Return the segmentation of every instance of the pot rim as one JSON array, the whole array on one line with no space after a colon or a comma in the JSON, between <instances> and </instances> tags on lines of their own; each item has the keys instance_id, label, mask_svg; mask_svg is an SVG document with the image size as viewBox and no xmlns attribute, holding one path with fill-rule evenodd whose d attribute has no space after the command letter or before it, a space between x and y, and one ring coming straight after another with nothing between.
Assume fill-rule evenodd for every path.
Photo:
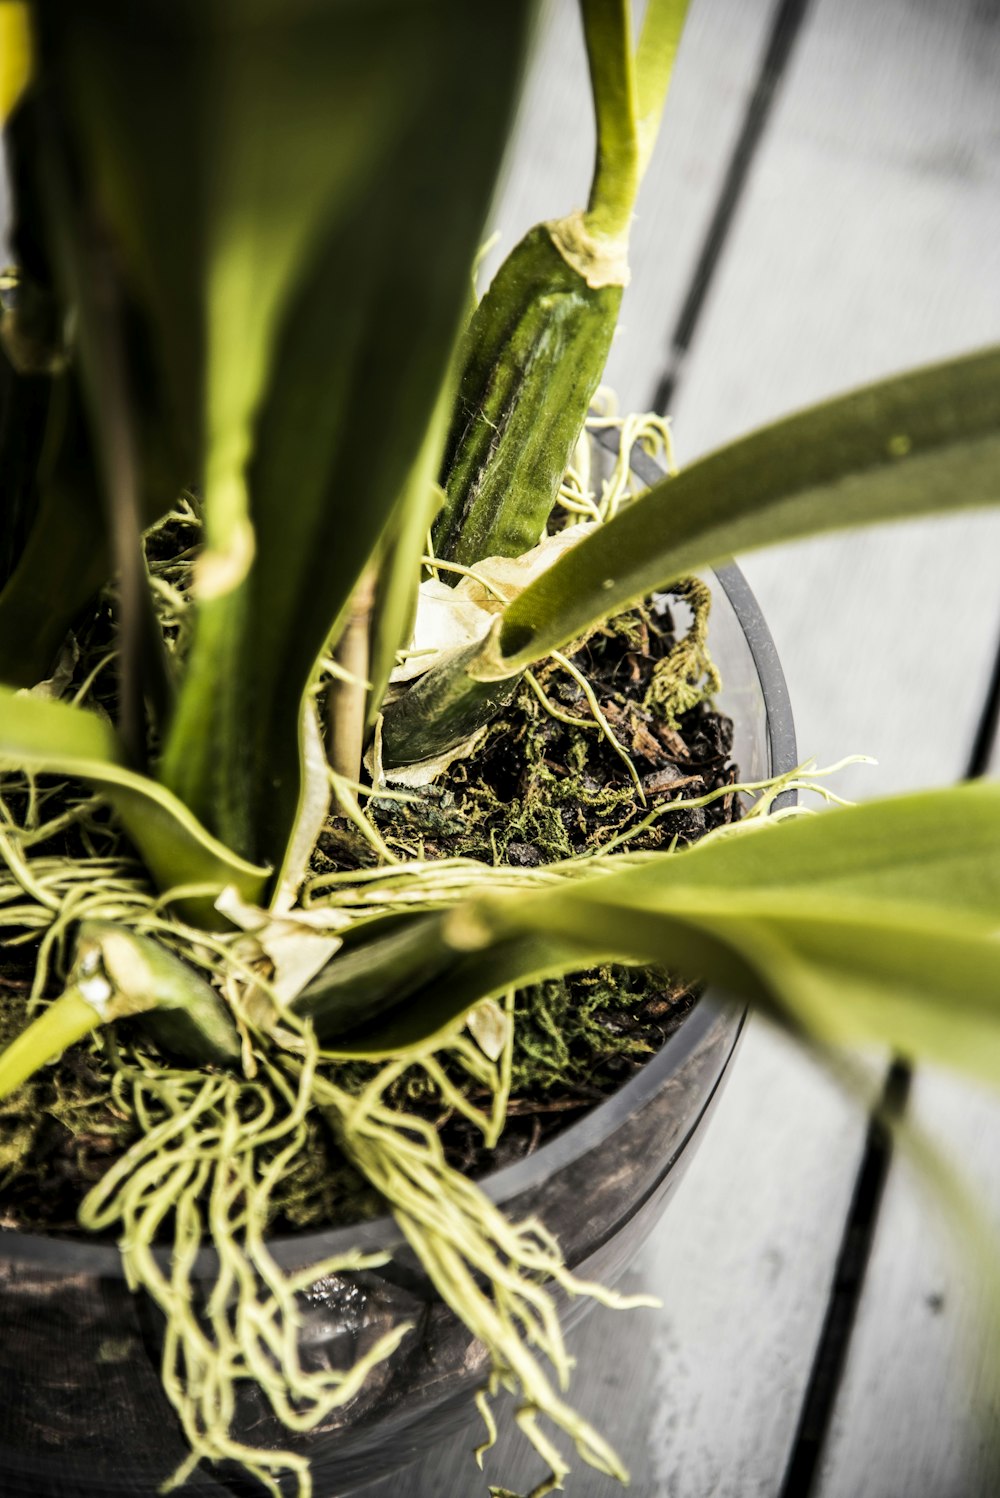
<instances>
[{"instance_id":1,"label":"pot rim","mask_svg":"<svg viewBox=\"0 0 1000 1498\"><path fill-rule=\"evenodd\" d=\"M481 1177L479 1184L492 1201L501 1204L541 1184L545 1178L598 1147L682 1067L715 1025L723 1010L734 1006L717 988L709 988L676 1031L638 1073L533 1154ZM797 765L797 745L787 685L774 642L755 597L738 565L730 563L712 570L739 621L753 661L764 702L770 775L785 773ZM14 1230L0 1230L0 1260L49 1270L114 1279L125 1277L118 1244ZM268 1238L269 1250L283 1267L302 1266L347 1252L392 1249L405 1241L391 1213L352 1225ZM631 468L649 486L664 475L654 460L636 448L631 456ZM218 1263L214 1250L208 1246L198 1253L193 1272L208 1278ZM599 443L613 452L618 447L617 432L601 433ZM170 1266L169 1247L153 1250L162 1267ZM786 792L775 801L775 810L794 801L794 792ZM734 1046L747 1012L745 1005L734 1035ZM689 1132L673 1157L681 1154L690 1136Z\"/></svg>"}]
</instances>

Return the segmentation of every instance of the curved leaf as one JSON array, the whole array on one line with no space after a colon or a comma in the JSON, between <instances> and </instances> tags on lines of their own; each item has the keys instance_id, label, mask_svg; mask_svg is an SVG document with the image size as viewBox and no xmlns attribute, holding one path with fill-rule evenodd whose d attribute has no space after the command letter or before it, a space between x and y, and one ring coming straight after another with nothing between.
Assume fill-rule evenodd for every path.
<instances>
[{"instance_id":1,"label":"curved leaf","mask_svg":"<svg viewBox=\"0 0 1000 1498\"><path fill-rule=\"evenodd\" d=\"M1000 1081L1000 784L976 784L741 830L674 854L642 854L618 872L580 873L544 890L465 901L424 929L424 939L451 946L454 955L433 980L372 1022L335 1040L343 1055L380 1056L422 1043L456 1023L475 1004L506 989L608 961L658 966L712 982L767 1009L787 1026L825 1043L855 1041L889 1044L904 1054L943 1060Z\"/></svg>"},{"instance_id":2,"label":"curved leaf","mask_svg":"<svg viewBox=\"0 0 1000 1498\"><path fill-rule=\"evenodd\" d=\"M111 725L90 711L0 688L0 766L61 774L81 779L105 793L159 889L205 884L219 893L226 885L235 885L246 901L261 902L270 871L242 860L205 830L184 804L161 785L127 768L122 744ZM183 901L187 915L205 925L224 924L214 908L212 895Z\"/></svg>"},{"instance_id":3,"label":"curved leaf","mask_svg":"<svg viewBox=\"0 0 1000 1498\"><path fill-rule=\"evenodd\" d=\"M38 8L39 49L57 138L76 159L84 198L95 205L131 296L144 321L162 411L202 486L206 532L191 650L160 768L161 779L214 831L242 853L280 863L298 803L300 705L318 656L384 529L427 427L467 293L467 276L497 168L518 75L531 0L480 8L458 0L367 0L147 0L138 8L128 0L54 1Z\"/></svg>"},{"instance_id":4,"label":"curved leaf","mask_svg":"<svg viewBox=\"0 0 1000 1498\"><path fill-rule=\"evenodd\" d=\"M469 673L484 681L513 675L610 616L682 576L746 550L850 526L1000 501L1000 349L995 348L886 381L805 411L733 443L656 486L554 564L505 609L499 629Z\"/></svg>"}]
</instances>

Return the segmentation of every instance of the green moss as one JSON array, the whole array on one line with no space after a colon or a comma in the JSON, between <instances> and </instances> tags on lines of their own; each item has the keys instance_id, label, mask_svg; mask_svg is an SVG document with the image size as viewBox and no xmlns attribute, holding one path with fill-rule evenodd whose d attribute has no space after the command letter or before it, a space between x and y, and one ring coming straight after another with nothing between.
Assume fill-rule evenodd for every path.
<instances>
[{"instance_id":1,"label":"green moss","mask_svg":"<svg viewBox=\"0 0 1000 1498\"><path fill-rule=\"evenodd\" d=\"M679 811L645 825L651 804L663 808L659 792L642 801L620 751L627 753L640 779L661 775L683 741L707 743L705 764L684 763L685 782L703 777L688 794L712 788L725 761L725 742L705 729L719 722L705 707L705 693L716 681L705 649L708 592L693 581L677 590L695 614L692 629L679 638L663 601L616 617L581 644L569 658L591 685L618 745L598 728L580 682L556 660L538 669L535 688L525 683L502 720L490 725L473 761L459 761L436 783L405 801L375 797L368 812L387 843L405 856L468 857L491 863L535 865L597 852L626 835L636 848L663 846L676 837L697 836L711 821ZM691 1000L661 975L611 967L527 988L516 996L511 1082L512 1117L556 1117L560 1108L582 1107L618 1086L662 1042ZM128 1089L115 1091L115 1066L101 1039L75 1048L0 1105L0 1211L26 1226L71 1227L79 1200L140 1134ZM366 1219L384 1209L380 1197L348 1160L318 1111L308 1119L304 1146L288 1161L269 1198L271 1222L284 1230ZM418 1064L401 1073L385 1093L389 1105L439 1122L450 1158L474 1169L488 1168L491 1157L480 1145L469 1159L469 1130L444 1102L432 1077ZM8 979L0 988L0 1046L24 1028L34 949L11 948ZM367 867L375 858L370 844L342 817L331 817L316 855L317 870ZM169 556L191 537L187 514L152 538L153 566L183 596L188 556L174 564ZM80 860L98 838L103 853L114 831L91 813L46 849ZM90 671L107 648L102 614L81 647L77 675ZM338 1088L355 1093L371 1081L378 1068L357 1065L330 1070ZM447 1076L478 1105L482 1089L454 1059L443 1061ZM46 788L46 816L54 816L70 788ZM28 792L14 783L3 792L17 813Z\"/></svg>"}]
</instances>

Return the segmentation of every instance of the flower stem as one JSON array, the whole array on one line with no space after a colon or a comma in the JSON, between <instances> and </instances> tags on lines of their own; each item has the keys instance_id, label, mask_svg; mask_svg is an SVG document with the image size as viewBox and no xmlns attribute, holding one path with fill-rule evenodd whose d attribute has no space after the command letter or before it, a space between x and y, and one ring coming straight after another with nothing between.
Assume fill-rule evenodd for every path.
<instances>
[{"instance_id":1,"label":"flower stem","mask_svg":"<svg viewBox=\"0 0 1000 1498\"><path fill-rule=\"evenodd\" d=\"M592 237L625 248L636 198L656 140L689 0L649 0L637 50L633 46L630 0L580 0L597 124L596 164L584 226Z\"/></svg>"},{"instance_id":2,"label":"flower stem","mask_svg":"<svg viewBox=\"0 0 1000 1498\"><path fill-rule=\"evenodd\" d=\"M626 242L639 181L639 148L636 117L636 92L630 0L580 0L597 127L597 144L594 174L586 217L587 230L597 239Z\"/></svg>"}]
</instances>

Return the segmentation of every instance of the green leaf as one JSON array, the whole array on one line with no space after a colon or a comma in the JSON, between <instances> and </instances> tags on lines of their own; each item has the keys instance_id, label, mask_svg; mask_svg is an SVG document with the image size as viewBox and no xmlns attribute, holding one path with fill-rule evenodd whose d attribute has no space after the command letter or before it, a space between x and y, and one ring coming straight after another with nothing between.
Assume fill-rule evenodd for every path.
<instances>
[{"instance_id":1,"label":"green leaf","mask_svg":"<svg viewBox=\"0 0 1000 1498\"><path fill-rule=\"evenodd\" d=\"M845 527L997 502L1000 497L1000 351L996 348L880 383L803 412L742 439L659 484L562 557L505 609L499 631L470 673L483 681L512 675L677 578L750 549Z\"/></svg>"},{"instance_id":2,"label":"green leaf","mask_svg":"<svg viewBox=\"0 0 1000 1498\"><path fill-rule=\"evenodd\" d=\"M235 885L245 900L258 904L263 898L269 871L241 859L215 839L177 798L156 782L127 768L121 742L110 723L90 711L0 688L0 767L57 773L81 779L104 793L142 857L157 887L163 890L189 885L209 886L210 893L182 901L186 914L200 923L217 927L225 924L214 909L213 899L226 885Z\"/></svg>"},{"instance_id":3,"label":"green leaf","mask_svg":"<svg viewBox=\"0 0 1000 1498\"><path fill-rule=\"evenodd\" d=\"M6 1098L47 1063L59 1057L69 1048L97 1028L102 1021L99 1011L84 999L75 986L71 986L44 1010L0 1052L0 1099Z\"/></svg>"},{"instance_id":4,"label":"green leaf","mask_svg":"<svg viewBox=\"0 0 1000 1498\"><path fill-rule=\"evenodd\" d=\"M638 867L539 896L498 921L497 932L540 931L630 960L676 967L690 977L708 977L767 1007L786 1023L821 1041L888 1044L907 1057L945 1061L1000 1081L1000 957L996 913L1000 906L1000 785L975 785L872 804L726 837L676 856L650 856Z\"/></svg>"},{"instance_id":5,"label":"green leaf","mask_svg":"<svg viewBox=\"0 0 1000 1498\"><path fill-rule=\"evenodd\" d=\"M348 937L333 961L304 989L291 1005L297 1014L312 1021L320 1039L325 1041L363 1025L368 1026L386 1011L397 1009L417 990L452 964L455 954L443 936L443 921L436 914L422 914L409 918L386 917L363 927L353 938Z\"/></svg>"},{"instance_id":6,"label":"green leaf","mask_svg":"<svg viewBox=\"0 0 1000 1498\"><path fill-rule=\"evenodd\" d=\"M530 0L485 9L457 0L371 0L363 6L348 0L149 0L138 8L125 0L57 1L39 8L40 52L53 83L52 111L78 158L85 193L93 198L147 329L154 373L166 393L163 408L202 483L206 533L193 641L160 776L220 836L243 853L280 863L298 800L300 703L315 662L384 529L424 436L467 293L467 277L500 156L519 69Z\"/></svg>"},{"instance_id":7,"label":"green leaf","mask_svg":"<svg viewBox=\"0 0 1000 1498\"><path fill-rule=\"evenodd\" d=\"M391 515L421 459L467 297L467 278L496 171L519 65L527 7L522 0L498 9L439 2L393 11L388 35L378 7L364 7L357 46L367 65L392 70L394 97L406 106L384 156L359 187L348 228L338 223L289 307L260 416L249 478L258 542L258 564L251 575L252 623L244 648L249 703L246 731L256 735L250 802L258 797L264 849L277 850L285 839L297 776L288 729L314 661L387 528ZM341 27L336 42L338 68L360 67L347 54ZM353 153L356 125L338 123L345 148ZM291 482L296 504L287 504Z\"/></svg>"},{"instance_id":8,"label":"green leaf","mask_svg":"<svg viewBox=\"0 0 1000 1498\"><path fill-rule=\"evenodd\" d=\"M486 997L498 997L513 987L523 987L611 959L609 953L584 961L575 941L562 941L552 934L499 938L474 956L451 949L451 961L443 962L432 980L414 992L402 989L400 1003L391 985L391 965L388 951L384 967L378 948L373 944L364 983L371 1004L368 1021L349 1026L331 1005L317 1006L315 1022L317 1034L331 1054L341 1058L372 1061L392 1058L444 1036ZM436 915L424 934L425 948L448 947L446 920ZM343 1017L351 1016L352 1008L345 1003Z\"/></svg>"},{"instance_id":9,"label":"green leaf","mask_svg":"<svg viewBox=\"0 0 1000 1498\"><path fill-rule=\"evenodd\" d=\"M22 3L6 3L0 13L0 125L4 124L19 100L31 77L31 32L28 6Z\"/></svg>"},{"instance_id":10,"label":"green leaf","mask_svg":"<svg viewBox=\"0 0 1000 1498\"><path fill-rule=\"evenodd\" d=\"M163 1048L193 1064L237 1065L241 1058L241 1043L234 1020L223 998L191 965L154 938L126 929L118 922L88 920L80 923L69 981L95 1003L94 978L100 979L95 993L104 1023L139 1016L143 1026Z\"/></svg>"},{"instance_id":11,"label":"green leaf","mask_svg":"<svg viewBox=\"0 0 1000 1498\"><path fill-rule=\"evenodd\" d=\"M0 471L3 475L3 508L0 514L0 589L6 584L21 555L37 503L36 475L51 391L51 377L39 374L22 374L16 371L4 348L0 345Z\"/></svg>"},{"instance_id":12,"label":"green leaf","mask_svg":"<svg viewBox=\"0 0 1000 1498\"><path fill-rule=\"evenodd\" d=\"M765 1008L788 1027L821 1043L887 1043L905 1056L944 1061L1000 1081L1000 942L996 936L1000 893L1000 785L979 784L879 802L813 817L743 828L680 853L641 855L618 872L580 873L544 890L465 901L422 934L452 947L454 956L431 981L371 1023L335 1040L342 1055L387 1055L441 1033L483 999L549 976L614 961L668 968L692 980L707 979Z\"/></svg>"},{"instance_id":13,"label":"green leaf","mask_svg":"<svg viewBox=\"0 0 1000 1498\"><path fill-rule=\"evenodd\" d=\"M828 906L806 894L780 893L765 900L705 892L696 900L678 892L665 909L619 903L612 891L575 892L545 907L548 934L621 960L664 967L708 979L767 1010L785 1026L822 1044L883 1044L912 1060L943 1061L1000 1082L1000 947L993 934L970 923L943 920L933 906L897 911L890 904L873 909L845 898ZM533 910L525 924L536 924Z\"/></svg>"},{"instance_id":14,"label":"green leaf","mask_svg":"<svg viewBox=\"0 0 1000 1498\"><path fill-rule=\"evenodd\" d=\"M66 990L28 1025L0 1054L0 1099L6 1096L48 1062L102 1024L140 1016L144 1026L164 1048L188 1062L233 1066L241 1059L241 1043L234 1021L220 995L188 964L154 939L127 930L117 923L85 920L80 926Z\"/></svg>"},{"instance_id":15,"label":"green leaf","mask_svg":"<svg viewBox=\"0 0 1000 1498\"><path fill-rule=\"evenodd\" d=\"M30 91L7 127L14 209L13 250L18 263L15 305L3 315L3 339L27 368L48 372L52 396L43 444L36 457L37 515L15 575L0 601L0 679L29 686L45 676L70 624L112 571L117 571L119 716L122 732L137 762L144 756L143 694L153 700L162 726L169 698L168 671L145 573L139 533L171 504L191 470L169 448L161 400L145 356L145 332L124 287L119 285L95 207L79 191L80 175L73 146L50 117L53 88L43 85Z\"/></svg>"}]
</instances>

